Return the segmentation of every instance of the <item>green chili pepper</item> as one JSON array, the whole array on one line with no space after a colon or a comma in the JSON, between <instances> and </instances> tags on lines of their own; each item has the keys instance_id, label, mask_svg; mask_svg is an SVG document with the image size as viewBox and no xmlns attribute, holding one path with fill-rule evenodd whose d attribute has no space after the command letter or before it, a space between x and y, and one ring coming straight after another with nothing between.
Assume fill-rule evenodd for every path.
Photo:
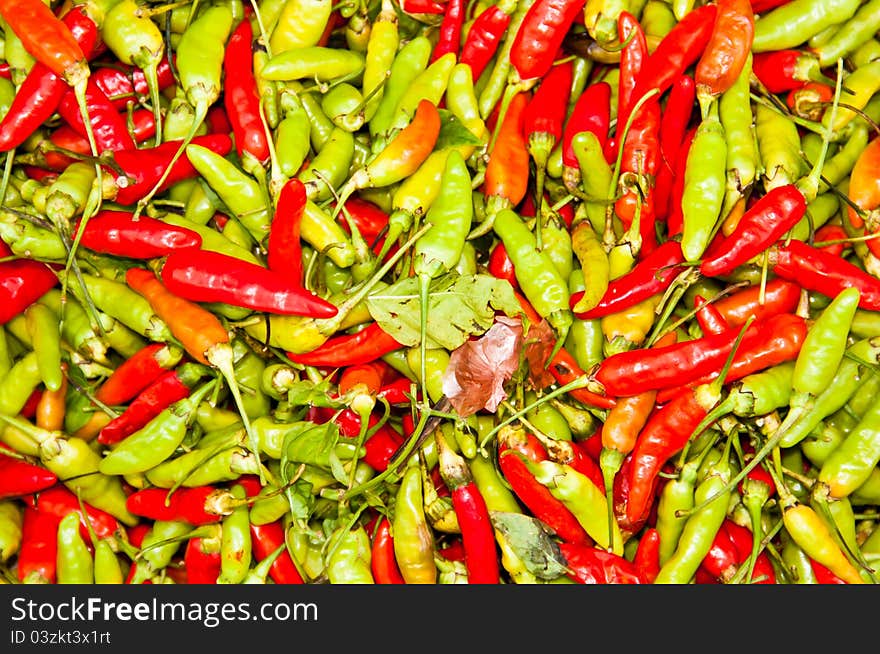
<instances>
[{"instance_id":1,"label":"green chili pepper","mask_svg":"<svg viewBox=\"0 0 880 654\"><path fill-rule=\"evenodd\" d=\"M719 218L724 200L726 187L726 160L727 144L724 129L716 111L710 111L701 121L688 152L684 180L684 188L682 197L683 229L681 244L683 254L688 261L698 261L707 247Z\"/></svg>"},{"instance_id":2,"label":"green chili pepper","mask_svg":"<svg viewBox=\"0 0 880 654\"><path fill-rule=\"evenodd\" d=\"M186 139L191 132L195 135L206 134L208 129L204 122L198 125L194 124L196 117L196 109L185 97L178 96L172 99L165 114L162 137L165 142Z\"/></svg>"},{"instance_id":3,"label":"green chili pepper","mask_svg":"<svg viewBox=\"0 0 880 654\"><path fill-rule=\"evenodd\" d=\"M363 96L366 100L363 110L364 119L368 124L375 113L384 94L384 87L389 78L389 74L398 51L400 40L398 15L393 3L389 0L382 0L379 13L373 21L365 55L365 63L361 86Z\"/></svg>"},{"instance_id":4,"label":"green chili pepper","mask_svg":"<svg viewBox=\"0 0 880 654\"><path fill-rule=\"evenodd\" d=\"M654 584L667 584L672 583L687 584L694 576L699 566L711 547L712 543L726 516L731 491L728 485L731 477L731 472L727 448L722 452L716 451L703 462L694 495L694 504L699 507L710 498L715 497L709 503L688 516L680 535L678 545L673 553L662 565L655 579Z\"/></svg>"},{"instance_id":5,"label":"green chili pepper","mask_svg":"<svg viewBox=\"0 0 880 654\"><path fill-rule=\"evenodd\" d=\"M59 318L52 309L39 301L30 305L25 311L25 316L34 351L37 356L37 363L43 383L47 390L56 391L61 388L64 378L62 367L62 352L61 337L59 329Z\"/></svg>"},{"instance_id":6,"label":"green chili pepper","mask_svg":"<svg viewBox=\"0 0 880 654\"><path fill-rule=\"evenodd\" d=\"M308 197L311 201L319 201L331 198L334 191L340 187L346 181L354 156L354 138L352 132L337 126L334 129L329 138L314 158L312 158L305 170L296 175L305 185Z\"/></svg>"},{"instance_id":7,"label":"green chili pepper","mask_svg":"<svg viewBox=\"0 0 880 654\"><path fill-rule=\"evenodd\" d=\"M834 65L838 58L844 58L851 54L861 45L876 35L880 27L880 2L873 0L862 4L849 19L842 23L835 24L833 33L828 40L818 46L813 46L818 57L820 67L824 68Z\"/></svg>"},{"instance_id":8,"label":"green chili pepper","mask_svg":"<svg viewBox=\"0 0 880 654\"><path fill-rule=\"evenodd\" d=\"M880 459L880 448L877 443L876 433L880 422L880 400L876 399L854 428L830 454L819 470L818 481L827 486L829 494L835 499L846 497L867 481Z\"/></svg>"},{"instance_id":9,"label":"green chili pepper","mask_svg":"<svg viewBox=\"0 0 880 654\"><path fill-rule=\"evenodd\" d=\"M252 559L252 540L248 515L249 511L247 504L240 504L233 509L231 513L224 517L222 521L221 542L221 570L217 582L227 584L237 584L242 582L247 575ZM231 487L230 491L234 499L243 500L247 497L244 488L237 484Z\"/></svg>"},{"instance_id":10,"label":"green chili pepper","mask_svg":"<svg viewBox=\"0 0 880 654\"><path fill-rule=\"evenodd\" d=\"M43 261L58 262L64 261L67 256L67 251L61 237L52 230L40 227L28 220L6 211L0 211L0 236L14 253L18 255Z\"/></svg>"},{"instance_id":11,"label":"green chili pepper","mask_svg":"<svg viewBox=\"0 0 880 654\"><path fill-rule=\"evenodd\" d=\"M362 109L364 105L364 98L359 88L352 84L344 82L335 85L323 95L321 102L322 110L334 124L337 127L353 134L358 131L365 121Z\"/></svg>"},{"instance_id":12,"label":"green chili pepper","mask_svg":"<svg viewBox=\"0 0 880 654\"><path fill-rule=\"evenodd\" d=\"M800 584L810 584L814 585L818 583L809 557L791 537L783 529L783 545L780 553L781 558L785 565L785 571L787 576L793 583Z\"/></svg>"},{"instance_id":13,"label":"green chili pepper","mask_svg":"<svg viewBox=\"0 0 880 654\"><path fill-rule=\"evenodd\" d=\"M22 542L23 532L23 506L18 502L11 499L5 499L0 502L0 563L5 563L18 553Z\"/></svg>"},{"instance_id":14,"label":"green chili pepper","mask_svg":"<svg viewBox=\"0 0 880 654\"><path fill-rule=\"evenodd\" d=\"M32 393L42 382L42 376L39 365L39 357L35 352L31 351L15 361L10 369L0 381L0 415L6 415L10 416L17 415L26 404L28 399Z\"/></svg>"},{"instance_id":15,"label":"green chili pepper","mask_svg":"<svg viewBox=\"0 0 880 654\"><path fill-rule=\"evenodd\" d=\"M362 73L365 65L364 54L350 50L315 45L291 50L272 55L261 70L261 76L266 80L285 81L312 79L321 82L329 82L339 78L348 78Z\"/></svg>"},{"instance_id":16,"label":"green chili pepper","mask_svg":"<svg viewBox=\"0 0 880 654\"><path fill-rule=\"evenodd\" d=\"M124 583L125 578L120 561L109 539L99 539L94 544L94 584L120 585Z\"/></svg>"},{"instance_id":17,"label":"green chili pepper","mask_svg":"<svg viewBox=\"0 0 880 654\"><path fill-rule=\"evenodd\" d=\"M837 132L841 130L858 115L856 112L864 109L880 88L880 61L874 61L856 69L845 77L846 88L841 97L841 102L847 106L839 106L832 120L831 111L824 112L822 119L822 126Z\"/></svg>"},{"instance_id":18,"label":"green chili pepper","mask_svg":"<svg viewBox=\"0 0 880 654\"><path fill-rule=\"evenodd\" d=\"M288 178L295 177L308 157L310 149L310 135L312 126L302 102L298 95L286 89L280 96L280 103L284 116L278 124L275 136L275 148L279 168L282 174Z\"/></svg>"},{"instance_id":19,"label":"green chili pepper","mask_svg":"<svg viewBox=\"0 0 880 654\"><path fill-rule=\"evenodd\" d=\"M535 0L517 0L515 9L512 14L504 37L497 51L492 68L481 75L487 79L478 96L480 111L483 118L487 119L503 96L508 84L509 75L513 69L510 57L516 35Z\"/></svg>"},{"instance_id":20,"label":"green chili pepper","mask_svg":"<svg viewBox=\"0 0 880 654\"><path fill-rule=\"evenodd\" d=\"M422 378L427 395L433 403L439 401L443 396L442 376L449 364L450 354L443 348L432 348L424 352L424 368L425 374ZM406 350L406 360L413 372L422 370L422 363L423 355L420 347L411 347Z\"/></svg>"},{"instance_id":21,"label":"green chili pepper","mask_svg":"<svg viewBox=\"0 0 880 654\"><path fill-rule=\"evenodd\" d=\"M697 478L701 458L697 457L686 462L676 478L668 480L661 491L658 498L656 528L660 535L659 554L659 561L662 566L673 556L681 541L681 536L687 521L686 512L694 507ZM677 511L682 511L683 515L677 515Z\"/></svg>"},{"instance_id":22,"label":"green chili pepper","mask_svg":"<svg viewBox=\"0 0 880 654\"><path fill-rule=\"evenodd\" d=\"M819 194L815 199L808 203L805 215L795 225L790 232L791 238L808 241L812 232L813 232L836 216L840 210L840 199L833 190Z\"/></svg>"},{"instance_id":23,"label":"green chili pepper","mask_svg":"<svg viewBox=\"0 0 880 654\"><path fill-rule=\"evenodd\" d=\"M371 137L385 136L390 130L398 103L408 88L418 76L428 65L433 45L430 39L422 34L411 39L398 50L389 70L389 75L383 87L383 93L377 104L373 115L368 122L368 127Z\"/></svg>"},{"instance_id":24,"label":"green chili pepper","mask_svg":"<svg viewBox=\"0 0 880 654\"><path fill-rule=\"evenodd\" d=\"M157 316L147 301L123 282L103 277L83 273L80 277L89 295L98 309L119 321L139 334L152 341L163 342L170 342L174 340L169 328L165 322ZM78 288L74 284L71 288Z\"/></svg>"},{"instance_id":25,"label":"green chili pepper","mask_svg":"<svg viewBox=\"0 0 880 654\"><path fill-rule=\"evenodd\" d=\"M719 115L727 144L726 154L727 186L722 215L726 216L730 209L752 186L757 176L759 164L752 106L750 96L750 77L752 69L752 54L747 58L742 70L732 86L719 97Z\"/></svg>"},{"instance_id":26,"label":"green chili pepper","mask_svg":"<svg viewBox=\"0 0 880 654\"><path fill-rule=\"evenodd\" d=\"M752 47L752 52L761 52L794 48L805 42L828 27L851 19L860 5L860 0L828 0L824 2L816 2L812 0L793 0L762 15L756 20Z\"/></svg>"},{"instance_id":27,"label":"green chili pepper","mask_svg":"<svg viewBox=\"0 0 880 654\"><path fill-rule=\"evenodd\" d=\"M538 313L549 322L556 332L558 338L551 357L564 342L572 322L573 317L569 304L569 295L567 279L560 276L547 253L537 249L534 235L517 213L510 209L503 209L496 214L493 228L496 234L501 240L515 268L518 282L526 297Z\"/></svg>"},{"instance_id":28,"label":"green chili pepper","mask_svg":"<svg viewBox=\"0 0 880 654\"><path fill-rule=\"evenodd\" d=\"M58 524L57 539L57 584L94 584L94 563L92 555L80 533L80 518L78 512L70 512Z\"/></svg>"},{"instance_id":29,"label":"green chili pepper","mask_svg":"<svg viewBox=\"0 0 880 654\"><path fill-rule=\"evenodd\" d=\"M583 220L588 210L585 203L581 203L576 211L575 220L572 230L571 238L573 252L579 261L584 293L573 309L576 313L588 311L598 305L607 290L610 279L610 266L607 253L602 244L601 239L590 220Z\"/></svg>"},{"instance_id":30,"label":"green chili pepper","mask_svg":"<svg viewBox=\"0 0 880 654\"><path fill-rule=\"evenodd\" d=\"M140 550L135 560L136 568L130 579L129 584L140 584L156 576L170 564L182 541L185 537L194 536L195 528L183 520L155 520L144 538Z\"/></svg>"},{"instance_id":31,"label":"green chili pepper","mask_svg":"<svg viewBox=\"0 0 880 654\"><path fill-rule=\"evenodd\" d=\"M584 197L576 212L582 207L597 234L603 234L606 228L606 214L607 204L605 200L613 178L613 170L606 160L602 150L602 146L595 134L586 130L575 135L572 139L571 146L578 163L577 176L582 186ZM563 179L568 190L577 190L575 180L571 178L571 173L563 172Z\"/></svg>"},{"instance_id":32,"label":"green chili pepper","mask_svg":"<svg viewBox=\"0 0 880 654\"><path fill-rule=\"evenodd\" d=\"M806 165L800 154L800 139L797 126L788 116L762 104L757 104L755 110L755 127L758 153L763 166L763 182L765 191L769 191L777 187L795 183L806 171Z\"/></svg>"},{"instance_id":33,"label":"green chili pepper","mask_svg":"<svg viewBox=\"0 0 880 654\"><path fill-rule=\"evenodd\" d=\"M186 218L169 213L161 216L161 220L169 224L188 228L198 233L202 239L201 248L205 250L221 253L253 263L261 263L255 255L231 241L218 231L206 225L197 224Z\"/></svg>"},{"instance_id":34,"label":"green chili pepper","mask_svg":"<svg viewBox=\"0 0 880 654\"><path fill-rule=\"evenodd\" d=\"M179 486L192 487L235 480L242 474L260 474L260 465L248 448L244 447L244 430L240 425L234 424L217 432L216 442L206 443L204 437L194 449L168 460L145 472L146 478L151 484L163 488L170 488Z\"/></svg>"},{"instance_id":35,"label":"green chili pepper","mask_svg":"<svg viewBox=\"0 0 880 654\"><path fill-rule=\"evenodd\" d=\"M388 129L392 131L406 127L410 122L420 102L425 99L438 106L446 91L450 75L456 63L456 53L449 52L429 64L426 69L416 76L401 95L394 109Z\"/></svg>"},{"instance_id":36,"label":"green chili pepper","mask_svg":"<svg viewBox=\"0 0 880 654\"><path fill-rule=\"evenodd\" d=\"M113 326L109 321L98 325L93 324L83 306L72 298L68 297L66 301L62 301L62 291L57 288L53 288L40 299L58 315L64 316L61 326L61 334L64 340L75 350L81 353L93 361L106 365L110 364L108 357L108 346L102 337L101 332L106 332Z\"/></svg>"},{"instance_id":37,"label":"green chili pepper","mask_svg":"<svg viewBox=\"0 0 880 654\"><path fill-rule=\"evenodd\" d=\"M234 18L229 4L221 4L207 7L190 22L177 44L175 61L180 85L185 94L187 101L194 107L193 129L202 123L210 106L219 98L222 90L222 68L225 44L231 32Z\"/></svg>"},{"instance_id":38,"label":"green chili pepper","mask_svg":"<svg viewBox=\"0 0 880 654\"><path fill-rule=\"evenodd\" d=\"M854 67L858 68L864 65L880 58L880 42L875 38L867 38L860 41L858 46L850 53L849 58Z\"/></svg>"},{"instance_id":39,"label":"green chili pepper","mask_svg":"<svg viewBox=\"0 0 880 654\"><path fill-rule=\"evenodd\" d=\"M437 570L434 560L435 543L432 530L426 518L423 498L422 477L420 466L417 459L412 459L406 468L396 491L392 524L395 557L402 574L407 584L435 584L437 577Z\"/></svg>"},{"instance_id":40,"label":"green chili pepper","mask_svg":"<svg viewBox=\"0 0 880 654\"><path fill-rule=\"evenodd\" d=\"M340 524L333 532L328 539L327 573L330 584L370 584L375 583L370 566L371 560L371 545L369 536L363 526L350 526L346 524Z\"/></svg>"},{"instance_id":41,"label":"green chili pepper","mask_svg":"<svg viewBox=\"0 0 880 654\"><path fill-rule=\"evenodd\" d=\"M670 3L663 0L648 0L642 12L640 21L646 36L653 36L659 38L663 38L674 27L677 22L675 15L672 10Z\"/></svg>"}]
</instances>

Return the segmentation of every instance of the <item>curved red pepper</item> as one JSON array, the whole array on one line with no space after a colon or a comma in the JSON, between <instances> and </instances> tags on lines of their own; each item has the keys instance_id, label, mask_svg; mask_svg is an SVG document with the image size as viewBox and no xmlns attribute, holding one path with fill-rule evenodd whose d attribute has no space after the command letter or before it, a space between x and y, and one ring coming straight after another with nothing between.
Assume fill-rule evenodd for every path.
<instances>
[{"instance_id":1,"label":"curved red pepper","mask_svg":"<svg viewBox=\"0 0 880 654\"><path fill-rule=\"evenodd\" d=\"M453 53L458 56L461 46L461 36L465 15L465 0L447 0L442 20L438 30L438 38L432 51L430 63L449 53Z\"/></svg>"},{"instance_id":2,"label":"curved red pepper","mask_svg":"<svg viewBox=\"0 0 880 654\"><path fill-rule=\"evenodd\" d=\"M52 486L57 482L57 477L54 473L42 466L1 453L12 449L0 443L0 500L28 495L43 490Z\"/></svg>"},{"instance_id":3,"label":"curved red pepper","mask_svg":"<svg viewBox=\"0 0 880 654\"><path fill-rule=\"evenodd\" d=\"M372 536L371 547L371 568L376 584L402 584L406 583L399 569L395 556L393 546L393 536L391 532L391 524L386 516L382 516Z\"/></svg>"},{"instance_id":4,"label":"curved red pepper","mask_svg":"<svg viewBox=\"0 0 880 654\"><path fill-rule=\"evenodd\" d=\"M818 81L817 74L821 75L818 57L808 52L795 49L786 49L758 53L754 53L752 67L753 73L767 89L770 93L779 94L803 87L808 81Z\"/></svg>"},{"instance_id":5,"label":"curved red pepper","mask_svg":"<svg viewBox=\"0 0 880 654\"><path fill-rule=\"evenodd\" d=\"M98 154L107 150L114 152L135 147L135 142L128 130L125 116L119 112L93 79L89 79L86 90L86 106ZM58 113L75 131L83 136L88 135L79 107L74 89L67 89L58 106Z\"/></svg>"},{"instance_id":6,"label":"curved red pepper","mask_svg":"<svg viewBox=\"0 0 880 654\"><path fill-rule=\"evenodd\" d=\"M641 577L644 578L646 583L653 583L660 569L659 552L660 537L657 529L653 527L647 527L639 539L637 548L633 559L633 563Z\"/></svg>"},{"instance_id":7,"label":"curved red pepper","mask_svg":"<svg viewBox=\"0 0 880 654\"><path fill-rule=\"evenodd\" d=\"M582 584L644 584L648 583L634 563L614 553L591 546L586 546L564 542L558 545L561 553L567 563L569 570L566 574L572 580Z\"/></svg>"},{"instance_id":8,"label":"curved red pepper","mask_svg":"<svg viewBox=\"0 0 880 654\"><path fill-rule=\"evenodd\" d=\"M707 335L712 334L720 334L730 329L730 325L726 321L723 316L713 304L706 301L703 297L698 295L695 299L695 306L696 310L695 317L702 332Z\"/></svg>"},{"instance_id":9,"label":"curved red pepper","mask_svg":"<svg viewBox=\"0 0 880 654\"><path fill-rule=\"evenodd\" d=\"M724 296L713 302L714 307L731 327L737 327L742 325L753 315L757 321L776 314L793 313L797 307L800 298L801 288L797 283L780 278L775 278L768 281L763 287L759 284L753 285Z\"/></svg>"},{"instance_id":10,"label":"curved red pepper","mask_svg":"<svg viewBox=\"0 0 880 654\"><path fill-rule=\"evenodd\" d=\"M43 512L30 505L26 505L24 509L21 544L17 557L16 569L19 581L27 583L43 583L54 584L56 580L57 540L57 532L60 518L52 514Z\"/></svg>"},{"instance_id":11,"label":"curved red pepper","mask_svg":"<svg viewBox=\"0 0 880 654\"><path fill-rule=\"evenodd\" d=\"M260 115L260 98L257 90L254 72L252 47L253 37L253 28L250 20L242 20L233 31L227 42L223 59L224 83L223 104L234 135L236 149L240 157L246 152L262 164L269 160L269 150L265 127Z\"/></svg>"},{"instance_id":12,"label":"curved red pepper","mask_svg":"<svg viewBox=\"0 0 880 654\"><path fill-rule=\"evenodd\" d=\"M528 9L515 35L510 54L510 62L522 81L542 78L550 68L565 36L577 17L581 14L586 0L535 0Z\"/></svg>"},{"instance_id":13,"label":"curved red pepper","mask_svg":"<svg viewBox=\"0 0 880 654\"><path fill-rule=\"evenodd\" d=\"M336 306L301 286L293 284L283 276L260 265L214 251L189 249L174 251L165 258L160 271L162 282L171 293L194 302L220 302L275 314L297 315L318 318L331 318L339 312Z\"/></svg>"},{"instance_id":14,"label":"curved red pepper","mask_svg":"<svg viewBox=\"0 0 880 654\"><path fill-rule=\"evenodd\" d=\"M563 144L562 157L564 166L572 168L578 168L578 161L571 146L572 140L576 134L586 131L593 133L602 145L608 140L610 121L611 86L608 82L600 81L591 84L580 94L573 107L563 130Z\"/></svg>"},{"instance_id":15,"label":"curved red pepper","mask_svg":"<svg viewBox=\"0 0 880 654\"><path fill-rule=\"evenodd\" d=\"M682 75L673 84L661 116L659 131L659 139L661 158L655 181L655 211L658 218L665 219L669 213L669 206L673 183L678 170L678 160L682 153L696 97L695 84L693 78L687 75Z\"/></svg>"},{"instance_id":16,"label":"curved red pepper","mask_svg":"<svg viewBox=\"0 0 880 654\"><path fill-rule=\"evenodd\" d=\"M90 250L104 254L139 259L150 259L163 256L175 251L201 247L202 238L198 233L184 227L172 225L158 219L142 216L134 221L132 212L113 210L101 210L87 222L81 236L80 244Z\"/></svg>"},{"instance_id":17,"label":"curved red pepper","mask_svg":"<svg viewBox=\"0 0 880 654\"><path fill-rule=\"evenodd\" d=\"M530 150L543 141L545 157L549 155L552 148L562 137L564 123L566 118L573 74L573 64L569 61L551 67L549 71L541 81L525 108L523 113L522 124L523 134L527 139Z\"/></svg>"},{"instance_id":18,"label":"curved red pepper","mask_svg":"<svg viewBox=\"0 0 880 654\"><path fill-rule=\"evenodd\" d=\"M753 534L749 529L727 518L722 524L722 528L727 534L738 550L739 556L738 564L742 565L751 555L753 546ZM764 584L776 584L776 575L773 565L766 551L762 549L756 558L752 577L755 581L749 583Z\"/></svg>"},{"instance_id":19,"label":"curved red pepper","mask_svg":"<svg viewBox=\"0 0 880 654\"><path fill-rule=\"evenodd\" d=\"M195 526L220 522L226 513L221 500L227 496L231 497L225 489L219 489L213 486L198 486L196 487L181 487L171 492L165 488L146 488L138 490L129 495L126 502L126 507L132 514L154 520L182 520Z\"/></svg>"},{"instance_id":20,"label":"curved red pepper","mask_svg":"<svg viewBox=\"0 0 880 654\"><path fill-rule=\"evenodd\" d=\"M139 99L149 99L149 88L142 70L134 66L128 65L120 65L117 61L117 65L95 67L90 76L104 93L117 110L123 111L130 102L135 104ZM163 57L157 68L158 89L161 91L173 85L175 81L168 57Z\"/></svg>"},{"instance_id":21,"label":"curved red pepper","mask_svg":"<svg viewBox=\"0 0 880 654\"><path fill-rule=\"evenodd\" d=\"M495 54L511 20L510 15L506 13L497 5L491 5L476 17L468 30L459 58L459 62L470 66L473 80L477 81Z\"/></svg>"},{"instance_id":22,"label":"curved red pepper","mask_svg":"<svg viewBox=\"0 0 880 654\"><path fill-rule=\"evenodd\" d=\"M29 306L58 284L58 278L53 270L47 265L35 260L20 258L0 262L0 325L4 324L13 318L19 315ZM0 256L8 256L12 254L5 242L0 242Z\"/></svg>"},{"instance_id":23,"label":"curved red pepper","mask_svg":"<svg viewBox=\"0 0 880 654\"><path fill-rule=\"evenodd\" d=\"M684 257L680 245L677 241L666 241L646 257L638 262L631 271L611 281L605 293L597 306L586 312L576 314L579 319L599 318L628 308L650 297L666 290L678 274L683 270ZM583 295L583 291L579 291L571 295L570 306L574 307Z\"/></svg>"},{"instance_id":24,"label":"curved red pepper","mask_svg":"<svg viewBox=\"0 0 880 654\"><path fill-rule=\"evenodd\" d=\"M292 285L301 287L303 282L302 247L300 237L300 228L308 197L305 186L301 180L294 177L285 183L279 193L276 207L269 231L267 246L267 267Z\"/></svg>"},{"instance_id":25,"label":"curved red pepper","mask_svg":"<svg viewBox=\"0 0 880 654\"><path fill-rule=\"evenodd\" d=\"M346 365L358 365L374 361L384 355L404 347L394 337L384 331L378 323L372 322L362 329L352 334L345 334L331 337L323 344L310 352L300 354L288 352L287 356L295 363L319 367L338 367Z\"/></svg>"},{"instance_id":26,"label":"curved red pepper","mask_svg":"<svg viewBox=\"0 0 880 654\"><path fill-rule=\"evenodd\" d=\"M38 511L46 515L50 515L59 520L71 512L75 512L80 516L81 532L87 542L92 542L86 523L86 515L88 518L88 523L98 538L113 538L119 536L124 529L121 523L112 515L87 503L82 503L85 509L85 517L82 512L79 497L60 483L40 492L36 496L35 505Z\"/></svg>"},{"instance_id":27,"label":"curved red pepper","mask_svg":"<svg viewBox=\"0 0 880 654\"><path fill-rule=\"evenodd\" d=\"M251 523L250 527L252 539L254 557L258 562L268 556L285 543L285 532L280 520L275 522L259 525ZM305 583L288 550L285 548L272 564L269 571L270 578L277 584L301 584Z\"/></svg>"},{"instance_id":28,"label":"curved red pepper","mask_svg":"<svg viewBox=\"0 0 880 654\"><path fill-rule=\"evenodd\" d=\"M221 556L220 551L207 551L202 545L203 538L193 537L188 540L183 559L186 578L188 584L215 584L221 571Z\"/></svg>"}]
</instances>

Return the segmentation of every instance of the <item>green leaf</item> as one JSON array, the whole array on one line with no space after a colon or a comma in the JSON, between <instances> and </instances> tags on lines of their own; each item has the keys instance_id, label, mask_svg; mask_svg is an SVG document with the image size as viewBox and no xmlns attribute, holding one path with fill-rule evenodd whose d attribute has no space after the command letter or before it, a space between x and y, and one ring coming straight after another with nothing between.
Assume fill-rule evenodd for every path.
<instances>
[{"instance_id":1,"label":"green leaf","mask_svg":"<svg viewBox=\"0 0 880 654\"><path fill-rule=\"evenodd\" d=\"M332 399L330 382L326 380L316 384L308 380L301 380L292 384L289 390L287 399L290 406L313 406L329 408L337 408L343 405L339 401Z\"/></svg>"},{"instance_id":2,"label":"green leaf","mask_svg":"<svg viewBox=\"0 0 880 654\"><path fill-rule=\"evenodd\" d=\"M330 456L339 437L339 427L333 421L318 425L307 421L297 423L285 435L282 447L282 465L287 461L312 464L326 467L330 466Z\"/></svg>"},{"instance_id":3,"label":"green leaf","mask_svg":"<svg viewBox=\"0 0 880 654\"><path fill-rule=\"evenodd\" d=\"M439 109L441 124L437 140L435 144L434 150L437 151L447 148L462 146L477 146L482 145L482 140L475 135L466 127L461 122L451 111L443 109Z\"/></svg>"},{"instance_id":4,"label":"green leaf","mask_svg":"<svg viewBox=\"0 0 880 654\"><path fill-rule=\"evenodd\" d=\"M566 564L559 549L542 523L535 518L524 514L493 511L490 516L494 527L503 534L511 548L520 559L527 570L537 577L546 580L556 579L565 574L567 569Z\"/></svg>"},{"instance_id":5,"label":"green leaf","mask_svg":"<svg viewBox=\"0 0 880 654\"><path fill-rule=\"evenodd\" d=\"M289 504L292 517L304 521L309 519L314 508L316 496L312 490L312 485L310 482L300 479L289 486L284 490Z\"/></svg>"},{"instance_id":6,"label":"green leaf","mask_svg":"<svg viewBox=\"0 0 880 654\"><path fill-rule=\"evenodd\" d=\"M485 274L461 275L451 273L437 278L431 283L426 334L426 347L431 348L444 348L451 351L463 344L472 336L484 334L493 324L496 311L500 311L511 317L519 315L522 311L509 282ZM401 280L367 299L367 307L372 317L383 329L405 346L419 345L421 318L418 278L410 277Z\"/></svg>"}]
</instances>

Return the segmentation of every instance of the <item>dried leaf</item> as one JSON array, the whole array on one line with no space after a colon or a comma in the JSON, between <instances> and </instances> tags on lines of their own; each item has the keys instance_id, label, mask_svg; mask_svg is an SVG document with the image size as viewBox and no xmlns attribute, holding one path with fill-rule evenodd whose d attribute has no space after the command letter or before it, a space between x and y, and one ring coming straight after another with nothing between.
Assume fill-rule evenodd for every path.
<instances>
[{"instance_id":1,"label":"dried leaf","mask_svg":"<svg viewBox=\"0 0 880 654\"><path fill-rule=\"evenodd\" d=\"M528 364L529 381L535 389L543 389L554 383L555 379L547 368L547 363L556 341L556 336L546 319L529 327L525 336L525 358Z\"/></svg>"},{"instance_id":2,"label":"dried leaf","mask_svg":"<svg viewBox=\"0 0 880 654\"><path fill-rule=\"evenodd\" d=\"M520 320L498 316L492 326L480 337L466 342L453 351L442 380L444 393L460 416L467 417L482 409L493 412L507 396L504 386L518 368L520 351L522 343L522 326Z\"/></svg>"}]
</instances>

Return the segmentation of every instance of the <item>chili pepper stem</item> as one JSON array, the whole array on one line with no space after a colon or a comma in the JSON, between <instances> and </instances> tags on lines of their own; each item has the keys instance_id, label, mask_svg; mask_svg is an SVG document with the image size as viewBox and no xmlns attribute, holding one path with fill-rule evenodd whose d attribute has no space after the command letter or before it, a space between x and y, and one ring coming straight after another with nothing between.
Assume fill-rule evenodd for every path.
<instances>
[{"instance_id":1,"label":"chili pepper stem","mask_svg":"<svg viewBox=\"0 0 880 654\"><path fill-rule=\"evenodd\" d=\"M829 503L833 501L828 495L827 490L821 482L817 482L814 487L811 496L814 505L829 525L834 525L834 531L838 535L841 547L845 554L856 566L861 568L871 579L873 584L880 583L880 581L875 575L876 570L871 567L860 550L856 549L855 551L850 547L845 538L841 537L839 528L837 526L830 508Z\"/></svg>"},{"instance_id":2,"label":"chili pepper stem","mask_svg":"<svg viewBox=\"0 0 880 654\"><path fill-rule=\"evenodd\" d=\"M837 78L833 100L830 109L830 120L822 135L822 145L820 153L809 174L797 182L797 186L808 202L814 200L818 194L824 164L833 134L833 127L839 106L843 72L843 61L840 57L837 61Z\"/></svg>"}]
</instances>

